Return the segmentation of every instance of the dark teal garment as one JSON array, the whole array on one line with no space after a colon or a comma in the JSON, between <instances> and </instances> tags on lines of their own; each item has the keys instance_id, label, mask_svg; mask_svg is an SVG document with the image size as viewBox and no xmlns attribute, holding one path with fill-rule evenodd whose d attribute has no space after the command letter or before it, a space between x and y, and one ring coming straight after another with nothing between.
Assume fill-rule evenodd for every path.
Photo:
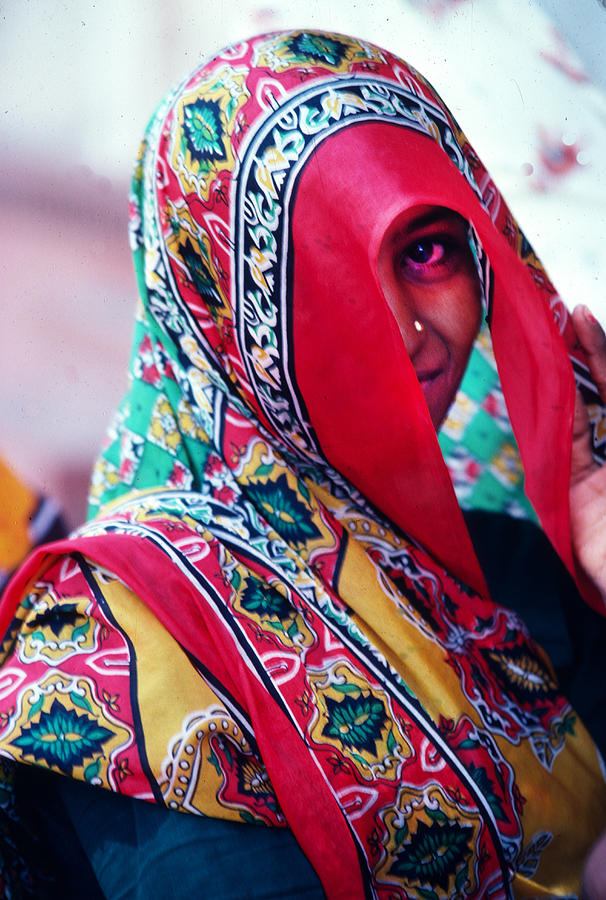
<instances>
[{"instance_id":1,"label":"dark teal garment","mask_svg":"<svg viewBox=\"0 0 606 900\"><path fill-rule=\"evenodd\" d=\"M192 897L216 900L276 900L295 897L304 900L323 900L325 896L317 876L289 830L207 818L171 811L153 804L120 796L62 778L58 783L62 801L89 859L105 897L115 900L179 900Z\"/></svg>"},{"instance_id":2,"label":"dark teal garment","mask_svg":"<svg viewBox=\"0 0 606 900\"><path fill-rule=\"evenodd\" d=\"M99 887L91 865L81 847L77 835L60 798L58 788L66 779L34 765L17 765L15 769L15 792L19 807L19 821L11 823L11 834L15 840L16 855L27 860L29 875L27 881L11 878L6 894L12 900L90 900L103 900L104 896ZM6 865L6 849L0 840L0 864ZM9 862L14 863L15 857L8 856ZM13 867L9 867L9 874L14 875Z\"/></svg>"}]
</instances>

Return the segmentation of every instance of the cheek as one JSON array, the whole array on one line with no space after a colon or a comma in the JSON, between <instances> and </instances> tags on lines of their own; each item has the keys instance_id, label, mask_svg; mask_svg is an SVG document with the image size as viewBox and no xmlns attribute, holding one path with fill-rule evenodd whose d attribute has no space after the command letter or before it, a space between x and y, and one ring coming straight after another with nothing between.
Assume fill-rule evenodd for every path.
<instances>
[{"instance_id":1,"label":"cheek","mask_svg":"<svg viewBox=\"0 0 606 900\"><path fill-rule=\"evenodd\" d=\"M441 327L438 323L441 334L458 356L464 357L461 363L464 365L480 327L481 319L481 295L480 286L475 275L464 273L455 279L443 296L443 301L440 305L441 315Z\"/></svg>"}]
</instances>

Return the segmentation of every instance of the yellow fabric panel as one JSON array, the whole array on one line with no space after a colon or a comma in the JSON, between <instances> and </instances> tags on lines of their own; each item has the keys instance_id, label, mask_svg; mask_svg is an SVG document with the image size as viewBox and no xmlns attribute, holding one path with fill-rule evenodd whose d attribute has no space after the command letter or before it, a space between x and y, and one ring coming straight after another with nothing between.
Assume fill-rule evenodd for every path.
<instances>
[{"instance_id":1,"label":"yellow fabric panel","mask_svg":"<svg viewBox=\"0 0 606 900\"><path fill-rule=\"evenodd\" d=\"M99 587L109 603L116 622L128 635L135 653L137 674L137 700L149 765L161 789L166 804L170 808L240 821L239 812L217 801L217 794L222 785L222 778L208 759L211 751L208 747L211 736L217 735L246 749L247 745L232 717L201 675L194 668L180 646L136 594L119 581L103 582L98 581Z\"/></svg>"},{"instance_id":2,"label":"yellow fabric panel","mask_svg":"<svg viewBox=\"0 0 606 900\"><path fill-rule=\"evenodd\" d=\"M573 734L567 736L565 746L554 756L551 771L539 762L528 740L515 744L495 735L495 740L514 772L523 797L524 848L531 854L531 846L541 840L541 834L559 825L553 840L541 853L538 869L532 878L515 876L515 897L521 899L579 894L578 860L585 858L591 846L606 825L606 787L602 765L596 746L577 716ZM357 541L350 540L343 558L339 578L339 594L352 609L357 626L390 661L436 723L442 714L456 721L464 714L482 727L478 716L463 692L458 675L446 662L445 653L429 634L425 635L388 599L378 583L379 571Z\"/></svg>"},{"instance_id":3,"label":"yellow fabric panel","mask_svg":"<svg viewBox=\"0 0 606 900\"><path fill-rule=\"evenodd\" d=\"M464 710L469 713L472 709L462 693L458 676L445 662L444 652L435 641L423 639L417 626L407 619L386 596L378 581L380 572L357 541L350 540L343 559L339 577L339 594L352 610L356 623L373 644L384 654L416 696L420 697L428 708L440 709L443 714L457 719Z\"/></svg>"}]
</instances>

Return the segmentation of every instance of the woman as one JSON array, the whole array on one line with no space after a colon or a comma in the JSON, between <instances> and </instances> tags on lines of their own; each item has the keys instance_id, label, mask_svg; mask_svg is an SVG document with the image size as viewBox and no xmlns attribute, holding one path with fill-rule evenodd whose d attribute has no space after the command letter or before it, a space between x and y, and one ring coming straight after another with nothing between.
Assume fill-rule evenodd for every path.
<instances>
[{"instance_id":1,"label":"woman","mask_svg":"<svg viewBox=\"0 0 606 900\"><path fill-rule=\"evenodd\" d=\"M131 218L140 300L128 392L92 481L93 520L68 541L38 552L13 580L2 609L4 640L1 746L6 757L70 776L57 783L105 889L125 852L95 863L95 850L114 821L109 793L75 785L78 780L135 798L128 814L146 817L145 801L190 815L155 818L146 835L201 823L215 837L210 856L229 846L229 859L210 866L196 844L194 874L211 895L226 896L230 873L241 883L232 896L279 896L256 885L279 870L283 896L388 897L569 896L578 892L583 858L605 823L606 790L597 747L557 684L553 668L516 613L492 601L435 435L455 396L483 317L489 322L500 378L524 467L526 491L545 532L591 603L600 607L604 583L591 519L600 471L591 458L583 403L578 402L570 476L575 367L599 447L601 411L579 340L602 383L604 334L583 308L575 313L576 330L494 185L449 113L418 73L380 48L341 36L293 31L270 35L231 47L198 69L161 107L148 129L135 182ZM161 852L141 872L160 894ZM497 396L494 413L514 452L506 411ZM567 609L582 619L581 602L566 583ZM192 868L176 850L182 889ZM317 873L305 868L286 826ZM477 338L486 360L486 327ZM260 871L245 876L253 855Z\"/></svg>"}]
</instances>

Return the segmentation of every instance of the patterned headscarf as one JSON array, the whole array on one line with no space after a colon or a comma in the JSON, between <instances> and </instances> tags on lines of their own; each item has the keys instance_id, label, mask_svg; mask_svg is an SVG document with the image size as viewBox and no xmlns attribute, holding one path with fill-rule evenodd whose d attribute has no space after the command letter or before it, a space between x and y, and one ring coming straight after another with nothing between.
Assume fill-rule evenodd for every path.
<instances>
[{"instance_id":1,"label":"patterned headscarf","mask_svg":"<svg viewBox=\"0 0 606 900\"><path fill-rule=\"evenodd\" d=\"M133 489L164 486L200 491L228 500L242 495L241 463L260 438L270 454L254 487L258 503L266 493L305 522L294 495L275 487L281 475L307 477L375 521L380 518L368 501L473 585L482 586L417 385L376 283L371 232L384 228L401 209L421 201L455 208L473 223L471 238L490 313L501 378L525 466L527 494L560 554L571 568L567 504L568 437L561 423L570 420L573 384L559 331L574 345L566 311L482 164L436 94L417 72L378 48L334 35L294 32L234 46L198 69L162 106L149 126L133 188L131 233L141 297L131 367L131 385L94 475L90 512ZM461 395L440 437L455 481L464 491L490 467L501 479L502 493L478 503L528 513L530 507L519 487L522 471L502 395L495 385L490 337L482 329ZM389 135L399 163L389 173L382 158L370 173L366 159L378 159L371 131ZM330 161L314 176L306 161L325 144L334 147L337 134L347 162ZM590 410L596 445L603 444L600 409L594 402ZM308 199L305 213L298 215L295 255L292 228L302 190ZM591 389L586 370L575 360L578 379ZM241 418L229 449L224 438ZM368 226L363 235L359 223L361 209ZM362 153L365 168L355 168Z\"/></svg>"},{"instance_id":2,"label":"patterned headscarf","mask_svg":"<svg viewBox=\"0 0 606 900\"><path fill-rule=\"evenodd\" d=\"M210 704L166 744L158 716L152 737L127 723L125 691L120 709L107 705L118 693L109 670L89 688L93 663L71 699L99 724L85 758L57 763L62 772L179 808L291 826L331 897L510 896L512 879L532 895L573 891L579 860L598 823L603 784L594 747L556 687L551 670L515 615L490 601L414 370L376 276L380 238L399 213L421 203L448 207L466 218L501 382L525 473L527 496L561 556L572 570L567 492L574 384L566 343L573 344L566 311L486 171L434 90L406 63L373 45L338 35L292 32L267 35L230 47L197 69L161 106L148 128L133 187L131 233L140 294L129 388L94 476L91 498L92 521L58 551L80 551L128 584L176 639L222 704L220 716ZM455 443L471 404L497 424L515 461L518 453L501 393L484 396L474 380L447 423L453 474L470 453ZM220 787L206 776L185 799L174 774L207 739ZM4 746L43 759L24 709ZM34 715L57 716L68 692L46 682ZM470 369L494 371L487 328L482 329ZM97 647L82 626L63 668ZM106 614L112 587L97 605L107 635L129 618ZM469 424L468 444L482 445L482 416ZM589 398L592 386L578 352L572 362ZM592 824L587 834L559 827L580 817ZM600 442L601 407L593 405L594 443ZM133 747L149 742L139 764ZM212 736L223 721L222 744ZM155 765L150 745L162 746ZM258 787L245 787L252 770Z\"/></svg>"}]
</instances>

